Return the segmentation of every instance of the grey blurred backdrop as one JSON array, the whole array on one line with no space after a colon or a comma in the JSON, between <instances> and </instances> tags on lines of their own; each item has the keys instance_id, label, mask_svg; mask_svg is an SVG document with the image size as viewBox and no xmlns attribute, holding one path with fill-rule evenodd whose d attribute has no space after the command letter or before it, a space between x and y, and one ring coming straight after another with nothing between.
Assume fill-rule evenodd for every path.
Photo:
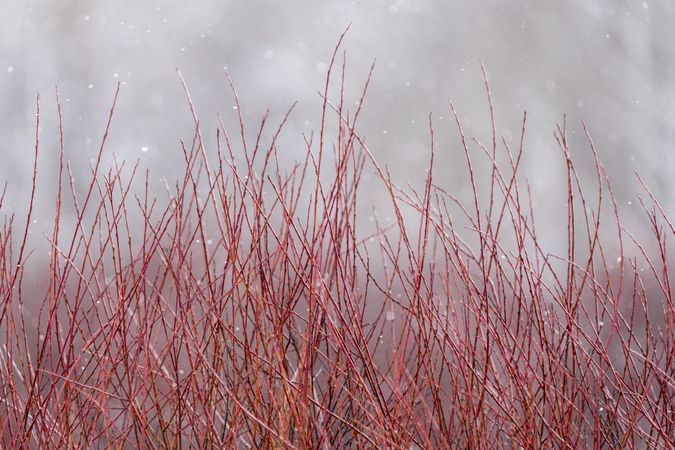
<instances>
[{"instance_id":1,"label":"grey blurred backdrop","mask_svg":"<svg viewBox=\"0 0 675 450\"><path fill-rule=\"evenodd\" d=\"M396 180L420 183L428 157L427 115L432 111L438 131L439 159L436 169L439 182L461 196L467 194L463 158L448 105L451 98L464 119L467 133L486 142L490 139L488 109L479 66L483 60L492 83L499 134L516 146L523 111L528 110L527 157L523 171L532 182L542 215L540 226L554 241L563 212L564 165L553 136L554 127L566 113L575 154L583 164L590 161L580 121L585 120L613 180L625 220L637 222L639 189L632 172L640 172L672 216L675 202L675 149L675 7L672 1L574 0L565 1L475 0L263 1L259 0L121 1L62 0L54 1L1 0L0 13L0 180L9 184L5 212L22 209L28 196L33 143L36 93L42 93L42 182L40 204L48 208L54 193L46 172L55 164L57 146L53 87L59 85L65 114L66 151L77 172L86 171L99 143L116 83L121 81L122 89L106 157L142 161L157 179L178 177L180 170L179 138L191 139L193 125L175 68L182 70L212 144L219 111L232 128L236 126L224 75L226 69L236 84L251 129L267 108L277 120L295 100L299 103L286 131L282 157L288 162L304 156L299 134L317 126L321 104L317 91L321 89L328 59L340 34L351 24L343 49L348 53L348 98L355 100L372 62L377 62L360 129L380 163L389 165ZM48 227L49 214L38 211L37 221ZM584 178L593 172L580 166ZM371 201L379 201L376 188Z\"/></svg>"}]
</instances>

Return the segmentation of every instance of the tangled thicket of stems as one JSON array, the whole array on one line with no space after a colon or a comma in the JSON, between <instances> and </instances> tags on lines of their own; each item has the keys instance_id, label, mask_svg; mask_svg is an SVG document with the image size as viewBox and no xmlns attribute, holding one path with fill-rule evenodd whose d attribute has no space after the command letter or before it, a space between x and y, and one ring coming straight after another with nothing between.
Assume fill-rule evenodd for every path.
<instances>
[{"instance_id":1,"label":"tangled thicket of stems","mask_svg":"<svg viewBox=\"0 0 675 450\"><path fill-rule=\"evenodd\" d=\"M177 447L218 448L673 448L675 384L673 373L675 310L669 276L667 240L673 236L673 225L646 186L642 206L651 226L651 242L641 242L623 227L604 168L595 157L597 182L592 198L584 194L571 157L564 124L555 133L567 171L567 254L555 256L543 249L537 235L528 185L517 175L523 150L498 141L492 117L493 140L487 146L466 137L453 107L474 200L464 204L434 182L434 127L429 120L431 148L427 179L421 192L398 187L376 162L355 128L361 108L350 114L343 101L344 64L340 73L334 53L324 91L320 132L305 138L307 159L289 169L280 167L276 142L285 120L264 145L265 119L254 142L248 139L241 116L235 138L222 122L217 135L217 159L208 155L194 108L195 133L191 144L183 145L185 174L162 200L152 197L148 179L119 164L105 172L101 163L114 106L87 186L76 189L61 147L56 204L48 263L29 259L39 143L36 135L33 191L25 222L7 218L0 232L0 445L7 448ZM359 232L356 210L359 179L364 167L374 169L389 194L395 219L388 227L375 220L376 232L368 237ZM61 216L65 203L74 209L75 225L67 228ZM601 217L617 225L614 236L600 236ZM476 158L490 162L486 174L477 170ZM338 78L336 102L328 100L334 80ZM30 304L38 320L27 317Z\"/></svg>"}]
</instances>

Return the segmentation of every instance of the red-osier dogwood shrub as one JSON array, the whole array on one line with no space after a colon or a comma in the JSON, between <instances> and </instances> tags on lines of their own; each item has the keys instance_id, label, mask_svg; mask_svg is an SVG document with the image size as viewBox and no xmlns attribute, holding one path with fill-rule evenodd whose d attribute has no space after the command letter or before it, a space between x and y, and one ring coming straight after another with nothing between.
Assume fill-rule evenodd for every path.
<instances>
[{"instance_id":1,"label":"red-osier dogwood shrub","mask_svg":"<svg viewBox=\"0 0 675 450\"><path fill-rule=\"evenodd\" d=\"M567 173L567 253L551 255L538 237L529 186L519 174L527 122L523 116L520 142L512 145L493 136L486 146L465 136L459 114L452 108L473 200L464 202L434 182L436 145L430 117L428 170L423 188L400 187L375 160L357 128L362 102L350 113L342 94L344 79L334 53L323 94L321 129L305 138L306 158L289 168L280 165L277 139L287 119L271 130L264 119L256 139L248 139L241 114L234 130L222 122L216 133L217 148L207 149L195 110L192 142L182 144L184 176L159 196L152 195L151 176L121 162L106 168L102 162L115 102L87 183L75 185L66 157L60 111L61 144L52 232L46 236L30 233L39 166L40 142L36 135L32 192L26 217L11 216L0 198L5 218L0 234L0 441L5 448L519 448L671 448L675 445L674 306L669 270L673 224L644 182L641 204L652 233L647 241L624 228L607 176L589 137L597 181L592 193L584 190L572 159L565 124L556 129L561 168ZM360 175L374 171L389 197L394 220L386 225L375 216L375 233L362 232L357 215ZM50 257L44 261L30 254L32 247L48 243ZM66 204L74 222L64 222ZM238 112L239 100L230 82Z\"/></svg>"}]
</instances>

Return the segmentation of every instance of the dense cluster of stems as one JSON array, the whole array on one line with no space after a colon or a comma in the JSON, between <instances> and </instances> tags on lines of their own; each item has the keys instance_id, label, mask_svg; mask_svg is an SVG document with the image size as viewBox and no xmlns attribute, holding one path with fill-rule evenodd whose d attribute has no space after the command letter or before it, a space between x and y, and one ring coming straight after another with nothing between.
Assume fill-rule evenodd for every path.
<instances>
[{"instance_id":1,"label":"dense cluster of stems","mask_svg":"<svg viewBox=\"0 0 675 450\"><path fill-rule=\"evenodd\" d=\"M265 116L252 140L241 115L234 128L221 121L216 136L217 148L206 149L199 120L185 88L196 128L191 141L181 144L185 176L155 196L150 173L119 163L104 169L102 161L115 107L114 103L87 183L75 185L67 159L59 98L60 149L52 234L31 234L41 142L36 131L32 191L26 217L11 216L0 196L0 210L6 215L0 233L0 446L7 448L474 448L672 448L675 444L675 310L669 271L673 225L645 182L641 203L652 240L646 242L625 229L607 175L588 136L597 179L591 195L584 191L574 164L564 122L555 133L567 179L567 254L551 255L538 237L529 185L520 175L526 119L517 145L498 140L489 85L485 76L493 133L487 145L465 136L459 114L451 107L468 176L471 201L466 203L434 181L436 144L430 115L428 172L421 190L400 186L375 159L357 128L362 102L351 112L344 98L344 67L335 49L323 89L320 131L304 138L306 158L289 168L280 164L277 140L290 114L271 132ZM376 214L367 234L358 215L362 172L374 172L388 194L393 220L383 224ZM50 257L41 259L30 251L39 239L48 242ZM237 111L241 112L238 95L228 80Z\"/></svg>"}]
</instances>

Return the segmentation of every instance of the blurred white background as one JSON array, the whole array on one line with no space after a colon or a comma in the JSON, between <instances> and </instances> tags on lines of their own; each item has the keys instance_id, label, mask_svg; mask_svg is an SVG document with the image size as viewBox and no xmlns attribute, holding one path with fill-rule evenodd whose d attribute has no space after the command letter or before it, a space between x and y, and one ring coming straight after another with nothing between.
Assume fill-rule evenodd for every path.
<instances>
[{"instance_id":1,"label":"blurred white background","mask_svg":"<svg viewBox=\"0 0 675 450\"><path fill-rule=\"evenodd\" d=\"M436 171L440 183L461 196L466 184L462 155L448 105L451 98L465 121L466 133L487 142L490 138L488 108L479 65L483 61L491 79L499 134L516 145L523 111L528 110L527 157L524 168L540 201L541 229L553 231L565 212L559 190L564 187L564 166L552 132L566 113L574 153L585 177L594 173L580 166L590 159L580 120L586 121L615 186L617 197L628 222L637 220L639 187L632 172L639 171L672 216L675 205L675 61L675 6L671 1L579 0L566 1L480 0L261 1L181 1L3 0L0 6L0 180L9 182L5 213L20 209L28 198L33 148L36 93L42 93L43 114L41 167L53 167L57 153L54 86L59 86L64 107L67 157L78 171L86 172L99 143L116 83L123 83L105 162L110 165L113 155L152 167L152 177L172 179L181 173L179 138L191 139L193 125L175 68L182 70L211 143L220 111L234 129L233 105L224 77L225 66L236 84L251 129L268 107L276 123L294 101L300 102L286 130L287 145L282 151L289 162L304 156L299 134L317 126L321 104L317 91L322 88L326 65L339 35L352 24L343 46L348 58L348 97L355 101L373 59L377 62L360 129L380 163L389 165L396 180L423 180L428 154L427 115L433 111L439 139L439 159ZM41 205L53 203L53 185L43 172Z\"/></svg>"}]
</instances>

